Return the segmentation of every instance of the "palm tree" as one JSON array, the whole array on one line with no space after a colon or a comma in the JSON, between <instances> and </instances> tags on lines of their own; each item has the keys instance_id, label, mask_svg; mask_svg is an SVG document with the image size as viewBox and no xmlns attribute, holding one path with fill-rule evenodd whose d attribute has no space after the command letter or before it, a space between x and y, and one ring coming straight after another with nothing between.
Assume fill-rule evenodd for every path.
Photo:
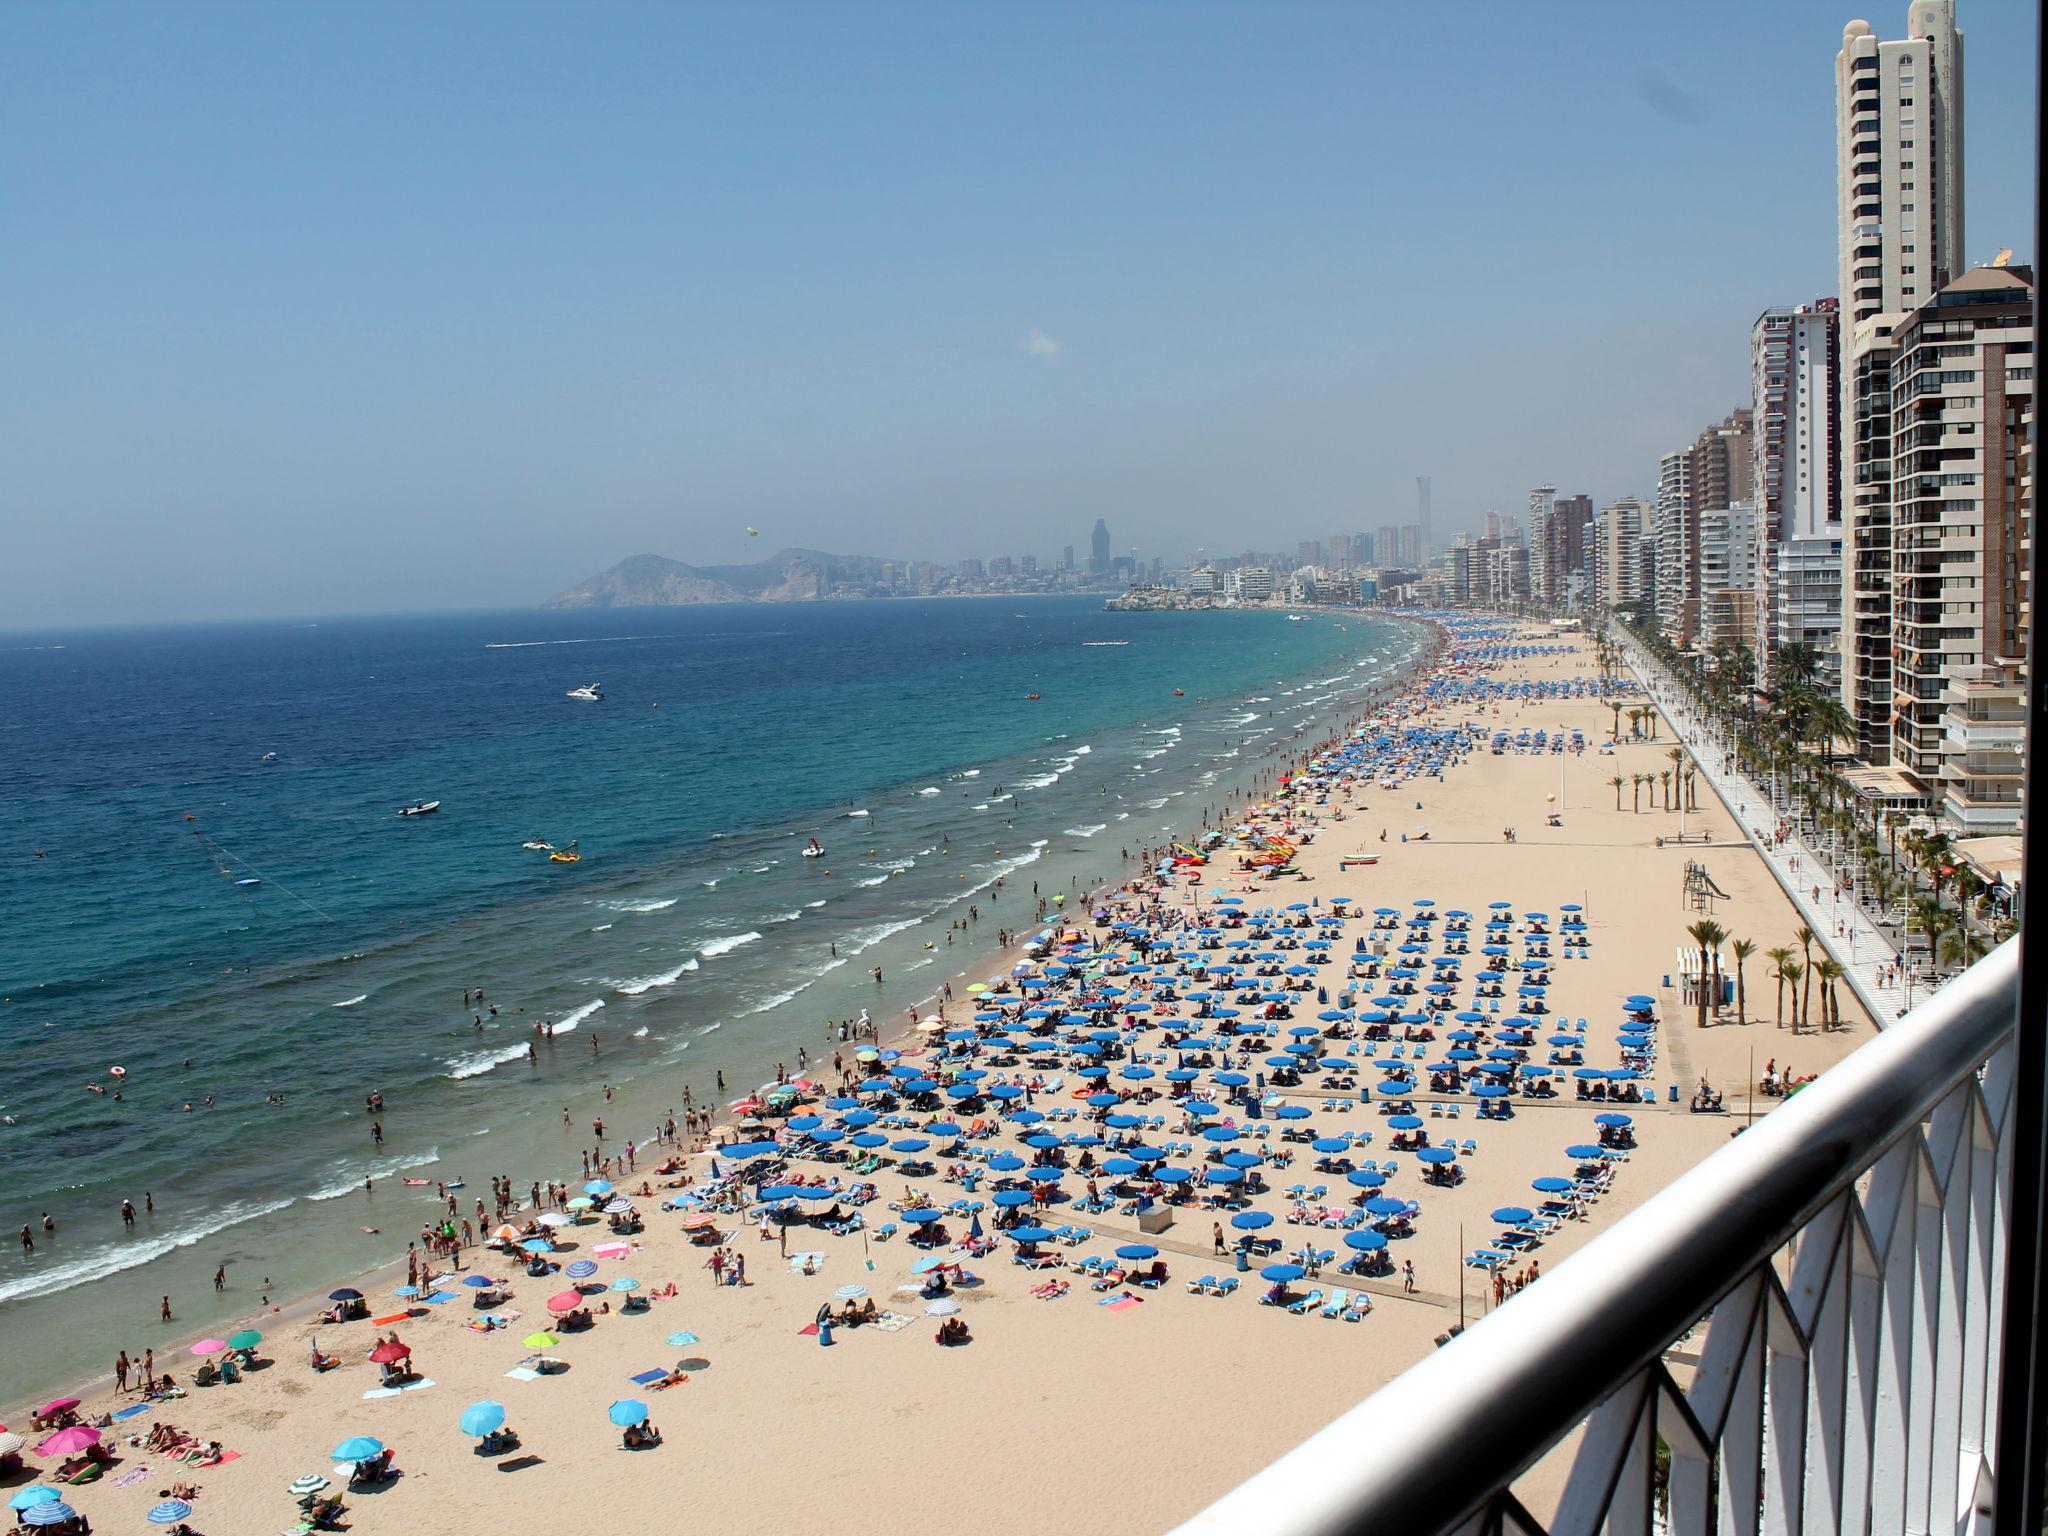
<instances>
[{"instance_id":1,"label":"palm tree","mask_svg":"<svg viewBox=\"0 0 2048 1536\"><path fill-rule=\"evenodd\" d=\"M1615 790L1616 794L1617 812L1621 807L1621 792L1627 781L1619 775L1614 775L1608 782Z\"/></svg>"},{"instance_id":2,"label":"palm tree","mask_svg":"<svg viewBox=\"0 0 2048 1536\"><path fill-rule=\"evenodd\" d=\"M1707 1023L1709 1000L1707 988L1710 970L1709 952L1714 952L1725 933L1719 925L1709 920L1702 919L1689 925L1686 932L1698 947L1699 957L1699 986L1697 991L1698 1027L1704 1029Z\"/></svg>"},{"instance_id":3,"label":"palm tree","mask_svg":"<svg viewBox=\"0 0 2048 1536\"><path fill-rule=\"evenodd\" d=\"M1739 1025L1746 1025L1746 985L1745 964L1755 954L1757 947L1753 940L1746 938L1736 938L1730 946L1736 967L1736 1001Z\"/></svg>"},{"instance_id":4,"label":"palm tree","mask_svg":"<svg viewBox=\"0 0 2048 1536\"><path fill-rule=\"evenodd\" d=\"M1817 936L1811 928L1803 924L1795 931L1794 940L1801 945L1803 956L1802 964L1807 976L1807 986L1798 1011L1802 1020L1810 1014L1810 997L1813 965L1812 956L1812 946Z\"/></svg>"},{"instance_id":5,"label":"palm tree","mask_svg":"<svg viewBox=\"0 0 2048 1536\"><path fill-rule=\"evenodd\" d=\"M1612 733L1613 737L1618 739L1620 735L1620 716L1623 704L1617 699L1608 701L1613 714L1614 721ZM1611 667L1603 669L1611 671Z\"/></svg>"},{"instance_id":6,"label":"palm tree","mask_svg":"<svg viewBox=\"0 0 2048 1536\"><path fill-rule=\"evenodd\" d=\"M1641 773L1631 774L1631 780L1634 792L1632 809L1636 815L1640 813L1640 799L1642 788L1647 776Z\"/></svg>"},{"instance_id":7,"label":"palm tree","mask_svg":"<svg viewBox=\"0 0 2048 1536\"><path fill-rule=\"evenodd\" d=\"M1717 1016L1722 1006L1723 988L1722 958L1720 951L1721 944L1726 941L1729 935L1727 930L1717 922L1708 921L1705 925L1710 931L1709 949L1711 956L1713 990L1712 995L1712 1007Z\"/></svg>"},{"instance_id":8,"label":"palm tree","mask_svg":"<svg viewBox=\"0 0 2048 1536\"><path fill-rule=\"evenodd\" d=\"M1960 925L1943 934L1939 957L1944 966L1959 970L1967 968L1988 953L1990 945L1984 937Z\"/></svg>"},{"instance_id":9,"label":"palm tree","mask_svg":"<svg viewBox=\"0 0 2048 1536\"><path fill-rule=\"evenodd\" d=\"M1948 926L1948 913L1936 897L1914 897L1909 904L1907 927L1909 931L1917 926L1926 938L1930 960L1938 954L1940 936Z\"/></svg>"},{"instance_id":10,"label":"palm tree","mask_svg":"<svg viewBox=\"0 0 2048 1536\"><path fill-rule=\"evenodd\" d=\"M1670 783L1672 776L1671 770L1666 769L1660 771L1657 777L1661 785L1664 797L1664 806L1667 811L1671 808L1670 801Z\"/></svg>"},{"instance_id":11,"label":"palm tree","mask_svg":"<svg viewBox=\"0 0 2048 1536\"><path fill-rule=\"evenodd\" d=\"M1815 963L1814 969L1822 981L1823 1025L1824 1030L1831 1030L1839 1027L1840 1021L1838 997L1835 984L1845 973L1843 967L1829 956Z\"/></svg>"},{"instance_id":12,"label":"palm tree","mask_svg":"<svg viewBox=\"0 0 2048 1536\"><path fill-rule=\"evenodd\" d=\"M1800 984L1806 973L1806 967L1797 959L1792 957L1792 952L1788 949L1784 952L1787 957L1780 965L1779 972L1783 982L1790 984L1793 1004L1792 1032L1797 1035L1801 1028L1800 997Z\"/></svg>"}]
</instances>

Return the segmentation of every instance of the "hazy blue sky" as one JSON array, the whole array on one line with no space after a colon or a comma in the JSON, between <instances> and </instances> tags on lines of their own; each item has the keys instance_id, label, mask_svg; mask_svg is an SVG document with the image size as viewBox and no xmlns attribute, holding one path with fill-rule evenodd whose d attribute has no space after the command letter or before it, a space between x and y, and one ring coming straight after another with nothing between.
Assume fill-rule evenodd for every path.
<instances>
[{"instance_id":1,"label":"hazy blue sky","mask_svg":"<svg viewBox=\"0 0 2048 1536\"><path fill-rule=\"evenodd\" d=\"M1545 480L1601 498L1649 488L1656 456L1747 398L1747 327L1761 308L1834 291L1832 59L1850 15L1898 36L1906 0L1859 12L1839 3L1259 4L178 4L0 6L0 178L8 209L0 302L0 624L525 603L643 549L713 563L788 545L940 558L1058 550L1106 515L1119 546L1174 557L1406 521L1416 473L1433 474L1439 527L1464 525ZM1969 254L2031 253L2033 5L1965 0Z\"/></svg>"}]
</instances>

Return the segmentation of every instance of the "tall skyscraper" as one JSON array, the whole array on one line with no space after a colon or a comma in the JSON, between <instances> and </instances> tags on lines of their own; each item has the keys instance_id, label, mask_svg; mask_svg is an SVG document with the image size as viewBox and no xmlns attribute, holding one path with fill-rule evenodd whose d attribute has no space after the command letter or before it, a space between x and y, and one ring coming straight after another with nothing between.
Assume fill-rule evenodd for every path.
<instances>
[{"instance_id":1,"label":"tall skyscraper","mask_svg":"<svg viewBox=\"0 0 2048 1536\"><path fill-rule=\"evenodd\" d=\"M1594 575L1595 602L1610 608L1623 608L1654 597L1652 547L1653 505L1639 498L1622 498L1601 510L1595 536Z\"/></svg>"},{"instance_id":2,"label":"tall skyscraper","mask_svg":"<svg viewBox=\"0 0 2048 1536\"><path fill-rule=\"evenodd\" d=\"M1880 41L1865 21L1849 22L1836 61L1838 254L1845 514L1843 703L1857 723L1859 748L1870 762L1884 762L1889 752L1893 681L1889 628L1892 561L1890 383L1891 335L1905 315L1925 302L1963 266L1963 36L1955 24L1955 0L1911 0L1904 40Z\"/></svg>"},{"instance_id":3,"label":"tall skyscraper","mask_svg":"<svg viewBox=\"0 0 2048 1536\"><path fill-rule=\"evenodd\" d=\"M1843 570L1838 309L1834 299L1822 299L1809 306L1765 310L1752 328L1752 495L1757 507L1757 579L1756 630L1749 642L1761 671L1782 647L1796 644L1813 648L1819 659L1818 686L1831 693L1840 691Z\"/></svg>"},{"instance_id":4,"label":"tall skyscraper","mask_svg":"<svg viewBox=\"0 0 2048 1536\"><path fill-rule=\"evenodd\" d=\"M1420 547L1416 563L1426 562L1434 549L1431 510L1431 485L1430 476L1417 476L1418 498L1418 513L1416 523Z\"/></svg>"},{"instance_id":5,"label":"tall skyscraper","mask_svg":"<svg viewBox=\"0 0 2048 1536\"><path fill-rule=\"evenodd\" d=\"M2033 272L1991 265L1966 272L1901 321L1894 333L1891 497L1893 662L1891 732L1892 762L1923 787L1946 820L1963 833L2015 830L2019 823L2021 722L2025 699L2026 548L2033 535L2032 485L2027 440L2034 403Z\"/></svg>"},{"instance_id":6,"label":"tall skyscraper","mask_svg":"<svg viewBox=\"0 0 2048 1536\"><path fill-rule=\"evenodd\" d=\"M1070 545L1063 546L1058 569L1065 571L1072 571L1075 567L1074 546Z\"/></svg>"},{"instance_id":7,"label":"tall skyscraper","mask_svg":"<svg viewBox=\"0 0 2048 1536\"><path fill-rule=\"evenodd\" d=\"M1103 519L1098 518L1091 535L1091 553L1089 571L1098 575L1110 571L1110 534Z\"/></svg>"}]
</instances>

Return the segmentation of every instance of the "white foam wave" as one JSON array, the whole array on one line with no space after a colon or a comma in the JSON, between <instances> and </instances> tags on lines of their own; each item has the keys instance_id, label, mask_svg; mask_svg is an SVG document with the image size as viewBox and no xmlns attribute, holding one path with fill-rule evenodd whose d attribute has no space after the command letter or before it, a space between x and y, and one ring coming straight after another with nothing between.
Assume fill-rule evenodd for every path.
<instances>
[{"instance_id":1,"label":"white foam wave","mask_svg":"<svg viewBox=\"0 0 2048 1536\"><path fill-rule=\"evenodd\" d=\"M821 899L805 903L806 909L814 909L821 908L827 904L825 900Z\"/></svg>"},{"instance_id":2,"label":"white foam wave","mask_svg":"<svg viewBox=\"0 0 2048 1536\"><path fill-rule=\"evenodd\" d=\"M0 1302L31 1298L82 1285L140 1266L178 1250L188 1248L228 1228L287 1207L294 1202L288 1198L263 1203L237 1202L221 1208L211 1221L172 1234L41 1269L0 1284Z\"/></svg>"},{"instance_id":3,"label":"white foam wave","mask_svg":"<svg viewBox=\"0 0 2048 1536\"><path fill-rule=\"evenodd\" d=\"M885 884L892 877L887 874L860 880L855 883L860 887L873 887Z\"/></svg>"},{"instance_id":4,"label":"white foam wave","mask_svg":"<svg viewBox=\"0 0 2048 1536\"><path fill-rule=\"evenodd\" d=\"M586 637L522 642L485 642L483 649L529 648L543 646L574 645L594 643L615 643L657 639L661 636L640 636Z\"/></svg>"},{"instance_id":5,"label":"white foam wave","mask_svg":"<svg viewBox=\"0 0 2048 1536\"><path fill-rule=\"evenodd\" d=\"M1034 776L1018 781L1018 787L1026 789L1038 789L1050 787L1057 783L1059 774L1054 773Z\"/></svg>"},{"instance_id":6,"label":"white foam wave","mask_svg":"<svg viewBox=\"0 0 2048 1536\"><path fill-rule=\"evenodd\" d=\"M636 996L657 987L671 985L685 974L698 968L698 962L694 959L682 962L668 971L621 982L615 981L611 983L621 995Z\"/></svg>"},{"instance_id":7,"label":"white foam wave","mask_svg":"<svg viewBox=\"0 0 2048 1536\"><path fill-rule=\"evenodd\" d=\"M936 787L923 787L916 791L917 795L928 797L941 795L942 791Z\"/></svg>"},{"instance_id":8,"label":"white foam wave","mask_svg":"<svg viewBox=\"0 0 2048 1536\"><path fill-rule=\"evenodd\" d=\"M592 927L589 931L593 933L602 932L611 929L614 925L610 923L597 925Z\"/></svg>"},{"instance_id":9,"label":"white foam wave","mask_svg":"<svg viewBox=\"0 0 2048 1536\"><path fill-rule=\"evenodd\" d=\"M619 912L645 914L664 910L675 905L679 898L672 898L635 901L618 901L604 903L608 909Z\"/></svg>"},{"instance_id":10,"label":"white foam wave","mask_svg":"<svg viewBox=\"0 0 2048 1536\"><path fill-rule=\"evenodd\" d=\"M361 1190L365 1177L381 1180L434 1164L440 1160L439 1147L433 1147L425 1155L403 1154L374 1162L307 1196L310 1201L326 1201Z\"/></svg>"},{"instance_id":11,"label":"white foam wave","mask_svg":"<svg viewBox=\"0 0 2048 1536\"><path fill-rule=\"evenodd\" d=\"M329 1005L338 1008L345 1008L355 1006L367 1000L367 994L360 994L354 997Z\"/></svg>"},{"instance_id":12,"label":"white foam wave","mask_svg":"<svg viewBox=\"0 0 2048 1536\"><path fill-rule=\"evenodd\" d=\"M1080 827L1065 829L1065 835L1085 838L1093 836L1106 829L1107 824L1088 824Z\"/></svg>"},{"instance_id":13,"label":"white foam wave","mask_svg":"<svg viewBox=\"0 0 2048 1536\"><path fill-rule=\"evenodd\" d=\"M871 812L866 809L856 809L845 813L847 818L863 818L871 816Z\"/></svg>"},{"instance_id":14,"label":"white foam wave","mask_svg":"<svg viewBox=\"0 0 2048 1536\"><path fill-rule=\"evenodd\" d=\"M575 1030L579 1023L605 1006L605 1002L602 998L592 1000L573 1010L553 1025L553 1033L559 1034Z\"/></svg>"},{"instance_id":15,"label":"white foam wave","mask_svg":"<svg viewBox=\"0 0 2048 1536\"><path fill-rule=\"evenodd\" d=\"M858 955L886 938L912 927L924 919L920 917L912 917L857 930L849 936L845 946L848 955Z\"/></svg>"},{"instance_id":16,"label":"white foam wave","mask_svg":"<svg viewBox=\"0 0 2048 1536\"><path fill-rule=\"evenodd\" d=\"M802 911L798 910L776 915L768 920L772 923L784 923L799 920L802 915Z\"/></svg>"},{"instance_id":17,"label":"white foam wave","mask_svg":"<svg viewBox=\"0 0 2048 1536\"><path fill-rule=\"evenodd\" d=\"M763 936L757 931L749 931L742 934L717 938L703 945L700 952L706 958L713 958L729 952L749 943L759 940ZM694 969L694 962L689 968Z\"/></svg>"},{"instance_id":18,"label":"white foam wave","mask_svg":"<svg viewBox=\"0 0 2048 1536\"><path fill-rule=\"evenodd\" d=\"M453 1080L461 1080L488 1072L498 1065L526 1057L529 1044L522 1042L496 1051L479 1052L469 1056L451 1059L444 1063L451 1069L446 1075Z\"/></svg>"}]
</instances>

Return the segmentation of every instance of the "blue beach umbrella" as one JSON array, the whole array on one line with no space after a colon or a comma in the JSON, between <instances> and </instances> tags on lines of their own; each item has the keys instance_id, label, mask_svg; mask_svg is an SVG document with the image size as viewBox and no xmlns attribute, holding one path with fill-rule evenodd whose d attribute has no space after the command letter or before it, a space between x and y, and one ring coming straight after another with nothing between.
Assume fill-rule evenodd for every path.
<instances>
[{"instance_id":1,"label":"blue beach umbrella","mask_svg":"<svg viewBox=\"0 0 2048 1536\"><path fill-rule=\"evenodd\" d=\"M908 1153L916 1153L926 1150L930 1145L930 1141L922 1137L907 1137L894 1141L891 1145L892 1150Z\"/></svg>"},{"instance_id":2,"label":"blue beach umbrella","mask_svg":"<svg viewBox=\"0 0 2048 1536\"><path fill-rule=\"evenodd\" d=\"M1518 1225L1531 1220L1532 1212L1527 1208L1516 1206L1506 1206L1495 1209L1491 1214L1491 1220L1507 1225Z\"/></svg>"},{"instance_id":3,"label":"blue beach umbrella","mask_svg":"<svg viewBox=\"0 0 2048 1536\"><path fill-rule=\"evenodd\" d=\"M1242 1170L1232 1167L1217 1167L1209 1170L1207 1176L1210 1183L1225 1185L1239 1183L1243 1178Z\"/></svg>"},{"instance_id":4,"label":"blue beach umbrella","mask_svg":"<svg viewBox=\"0 0 2048 1536\"><path fill-rule=\"evenodd\" d=\"M1387 1246L1388 1239L1379 1232L1367 1230L1358 1230L1345 1233L1344 1238L1345 1245L1359 1251L1366 1252L1382 1250Z\"/></svg>"},{"instance_id":5,"label":"blue beach umbrella","mask_svg":"<svg viewBox=\"0 0 2048 1536\"><path fill-rule=\"evenodd\" d=\"M936 1222L941 1219L942 1213L936 1209L922 1208L901 1213L901 1219L906 1222L921 1226Z\"/></svg>"},{"instance_id":6,"label":"blue beach umbrella","mask_svg":"<svg viewBox=\"0 0 2048 1536\"><path fill-rule=\"evenodd\" d=\"M1606 1149L1594 1144L1575 1144L1566 1148L1564 1153L1566 1157L1581 1161L1600 1159L1606 1157Z\"/></svg>"},{"instance_id":7,"label":"blue beach umbrella","mask_svg":"<svg viewBox=\"0 0 2048 1536\"><path fill-rule=\"evenodd\" d=\"M1404 1131L1420 1129L1424 1123L1422 1117L1411 1115L1396 1115L1388 1119L1387 1123L1390 1129Z\"/></svg>"},{"instance_id":8,"label":"blue beach umbrella","mask_svg":"<svg viewBox=\"0 0 2048 1536\"><path fill-rule=\"evenodd\" d=\"M748 1143L740 1143L714 1149L715 1155L726 1159L745 1161L781 1151L780 1145L772 1141L757 1141Z\"/></svg>"},{"instance_id":9,"label":"blue beach umbrella","mask_svg":"<svg viewBox=\"0 0 2048 1536\"><path fill-rule=\"evenodd\" d=\"M1373 1197L1367 1200L1364 1207L1368 1213L1378 1216L1402 1215L1407 1209L1407 1203L1397 1198L1382 1195Z\"/></svg>"},{"instance_id":10,"label":"blue beach umbrella","mask_svg":"<svg viewBox=\"0 0 2048 1536\"><path fill-rule=\"evenodd\" d=\"M359 1462L378 1455L385 1448L382 1441L366 1436L354 1436L341 1441L333 1450L331 1459L338 1462Z\"/></svg>"},{"instance_id":11,"label":"blue beach umbrella","mask_svg":"<svg viewBox=\"0 0 2048 1536\"><path fill-rule=\"evenodd\" d=\"M608 1410L608 1418L613 1425L623 1428L630 1427L646 1422L650 1416L650 1411L644 1402L634 1399L622 1399L612 1403Z\"/></svg>"},{"instance_id":12,"label":"blue beach umbrella","mask_svg":"<svg viewBox=\"0 0 2048 1536\"><path fill-rule=\"evenodd\" d=\"M1455 1158L1455 1154L1445 1147L1424 1147L1415 1154L1418 1161L1439 1165L1451 1163Z\"/></svg>"},{"instance_id":13,"label":"blue beach umbrella","mask_svg":"<svg viewBox=\"0 0 2048 1536\"><path fill-rule=\"evenodd\" d=\"M175 1524L189 1517L192 1512L191 1504L183 1500L172 1499L163 1501L152 1507L147 1513L145 1517L149 1523L164 1525Z\"/></svg>"},{"instance_id":14,"label":"blue beach umbrella","mask_svg":"<svg viewBox=\"0 0 2048 1536\"><path fill-rule=\"evenodd\" d=\"M1006 1208L1019 1207L1031 1203L1033 1197L1029 1190L1012 1189L996 1191L991 1198L996 1205Z\"/></svg>"},{"instance_id":15,"label":"blue beach umbrella","mask_svg":"<svg viewBox=\"0 0 2048 1536\"><path fill-rule=\"evenodd\" d=\"M34 1484L15 1493L9 1500L9 1507L16 1511L24 1511L39 1504L61 1501L61 1492L46 1485Z\"/></svg>"},{"instance_id":16,"label":"blue beach umbrella","mask_svg":"<svg viewBox=\"0 0 2048 1536\"><path fill-rule=\"evenodd\" d=\"M1532 1188L1542 1193L1556 1193L1567 1192L1573 1187L1571 1181L1558 1176L1546 1176L1532 1180Z\"/></svg>"},{"instance_id":17,"label":"blue beach umbrella","mask_svg":"<svg viewBox=\"0 0 2048 1536\"><path fill-rule=\"evenodd\" d=\"M1008 1235L1015 1241L1021 1244L1033 1244L1050 1239L1053 1235L1052 1230L1042 1226L1020 1226L1011 1230Z\"/></svg>"},{"instance_id":18,"label":"blue beach umbrella","mask_svg":"<svg viewBox=\"0 0 2048 1536\"><path fill-rule=\"evenodd\" d=\"M1241 1151L1235 1151L1223 1155L1220 1161L1226 1167L1242 1170L1257 1166L1264 1160L1260 1154Z\"/></svg>"},{"instance_id":19,"label":"blue beach umbrella","mask_svg":"<svg viewBox=\"0 0 2048 1536\"><path fill-rule=\"evenodd\" d=\"M888 1136L873 1132L864 1132L851 1138L852 1145L864 1149L872 1150L885 1146L888 1142Z\"/></svg>"},{"instance_id":20,"label":"blue beach umbrella","mask_svg":"<svg viewBox=\"0 0 2048 1536\"><path fill-rule=\"evenodd\" d=\"M1311 1143L1313 1150L1328 1155L1339 1153L1348 1150L1350 1143L1343 1137L1320 1137Z\"/></svg>"},{"instance_id":21,"label":"blue beach umbrella","mask_svg":"<svg viewBox=\"0 0 2048 1536\"><path fill-rule=\"evenodd\" d=\"M1200 1133L1204 1139L1219 1143L1228 1143L1239 1139L1242 1133L1235 1126L1212 1125L1204 1128Z\"/></svg>"},{"instance_id":22,"label":"blue beach umbrella","mask_svg":"<svg viewBox=\"0 0 2048 1536\"><path fill-rule=\"evenodd\" d=\"M1151 1177L1163 1183L1172 1184L1185 1183L1194 1177L1190 1169L1168 1166L1159 1166L1152 1170Z\"/></svg>"},{"instance_id":23,"label":"blue beach umbrella","mask_svg":"<svg viewBox=\"0 0 2048 1536\"><path fill-rule=\"evenodd\" d=\"M1271 1213L1253 1210L1238 1213L1231 1218L1231 1225L1240 1230L1257 1230L1272 1224L1274 1219Z\"/></svg>"},{"instance_id":24,"label":"blue beach umbrella","mask_svg":"<svg viewBox=\"0 0 2048 1536\"><path fill-rule=\"evenodd\" d=\"M463 1411L459 1421L459 1429L464 1435L480 1438L494 1433L506 1423L507 1411L503 1405L494 1401L484 1400L471 1405Z\"/></svg>"},{"instance_id":25,"label":"blue beach umbrella","mask_svg":"<svg viewBox=\"0 0 2048 1536\"><path fill-rule=\"evenodd\" d=\"M1117 1257L1129 1260L1140 1261L1156 1257L1158 1249L1152 1245L1139 1243L1120 1246L1115 1251Z\"/></svg>"},{"instance_id":26,"label":"blue beach umbrella","mask_svg":"<svg viewBox=\"0 0 2048 1536\"><path fill-rule=\"evenodd\" d=\"M1291 1263L1274 1263L1266 1266L1260 1271L1262 1278L1279 1283L1285 1283L1300 1279L1307 1273L1302 1265Z\"/></svg>"},{"instance_id":27,"label":"blue beach umbrella","mask_svg":"<svg viewBox=\"0 0 2048 1536\"><path fill-rule=\"evenodd\" d=\"M1630 1116L1623 1114L1610 1112L1597 1115L1593 1118L1596 1124L1609 1127L1626 1127L1632 1125L1632 1120Z\"/></svg>"},{"instance_id":28,"label":"blue beach umbrella","mask_svg":"<svg viewBox=\"0 0 2048 1536\"><path fill-rule=\"evenodd\" d=\"M60 1500L40 1502L20 1512L20 1525L36 1527L60 1525L77 1518L76 1511L70 1506Z\"/></svg>"}]
</instances>

